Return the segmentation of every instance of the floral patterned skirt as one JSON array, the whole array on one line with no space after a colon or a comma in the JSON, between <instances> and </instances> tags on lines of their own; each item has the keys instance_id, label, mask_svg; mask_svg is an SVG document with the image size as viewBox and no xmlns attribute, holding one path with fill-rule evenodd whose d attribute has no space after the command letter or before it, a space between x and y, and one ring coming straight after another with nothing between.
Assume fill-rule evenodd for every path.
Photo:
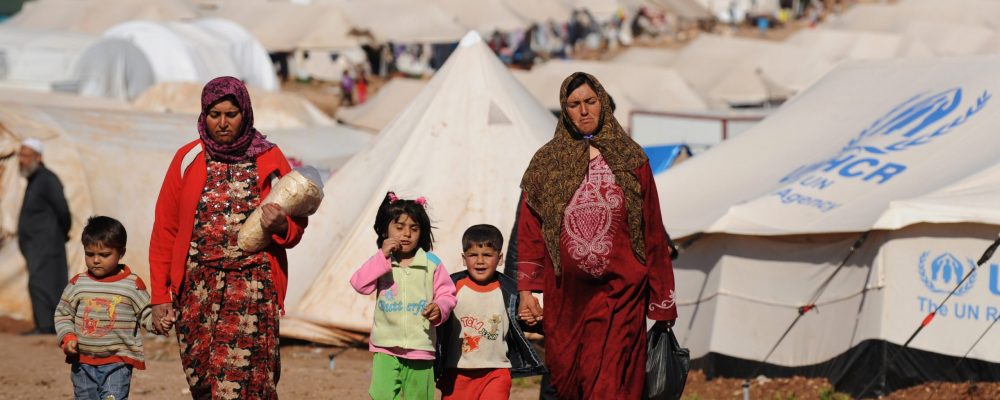
<instances>
[{"instance_id":1,"label":"floral patterned skirt","mask_svg":"<svg viewBox=\"0 0 1000 400\"><path fill-rule=\"evenodd\" d=\"M270 266L266 263L239 269L219 269L189 261L185 285L175 304L178 314L176 328L182 363L194 399L277 399L276 387L280 376L279 336L277 293L271 280Z\"/></svg>"}]
</instances>

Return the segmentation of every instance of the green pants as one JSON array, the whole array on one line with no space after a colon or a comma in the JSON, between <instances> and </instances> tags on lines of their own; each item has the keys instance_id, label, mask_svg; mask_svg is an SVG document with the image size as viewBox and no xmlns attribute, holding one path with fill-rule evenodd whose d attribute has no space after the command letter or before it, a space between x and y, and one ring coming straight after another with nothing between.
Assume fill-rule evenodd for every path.
<instances>
[{"instance_id":1,"label":"green pants","mask_svg":"<svg viewBox=\"0 0 1000 400\"><path fill-rule=\"evenodd\" d=\"M433 361L429 360L411 360L399 358L382 353L375 353L373 358L372 379L369 394L373 400L433 400L435 392L434 380Z\"/></svg>"}]
</instances>

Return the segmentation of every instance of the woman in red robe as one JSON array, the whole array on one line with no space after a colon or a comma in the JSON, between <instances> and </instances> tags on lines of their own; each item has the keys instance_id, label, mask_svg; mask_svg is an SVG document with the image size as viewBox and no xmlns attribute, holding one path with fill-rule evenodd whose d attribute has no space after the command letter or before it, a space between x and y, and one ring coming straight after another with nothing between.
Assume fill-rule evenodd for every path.
<instances>
[{"instance_id":1,"label":"woman in red robe","mask_svg":"<svg viewBox=\"0 0 1000 400\"><path fill-rule=\"evenodd\" d=\"M644 396L647 317L669 327L677 317L670 249L661 217L657 192L649 162L641 147L631 139L612 115L613 101L595 77L577 71L563 82L560 95L562 111L554 138L536 152L522 180L523 197L519 208L517 277L521 298L518 314L529 324L541 322L545 333L546 363L559 399L640 399ZM542 305L531 293L542 293Z\"/></svg>"}]
</instances>

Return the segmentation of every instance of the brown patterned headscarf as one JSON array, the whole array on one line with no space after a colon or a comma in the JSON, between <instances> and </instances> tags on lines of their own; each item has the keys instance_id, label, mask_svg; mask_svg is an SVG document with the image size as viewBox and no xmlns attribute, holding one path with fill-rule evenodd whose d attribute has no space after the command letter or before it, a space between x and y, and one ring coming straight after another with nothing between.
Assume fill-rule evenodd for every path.
<instances>
[{"instance_id":1,"label":"brown patterned headscarf","mask_svg":"<svg viewBox=\"0 0 1000 400\"><path fill-rule=\"evenodd\" d=\"M645 264L645 248L642 215L642 192L634 170L645 164L648 159L641 147L632 140L613 115L610 97L597 79L583 72L576 72L565 79L560 90L561 115L553 138L535 153L522 179L521 186L525 193L527 204L541 217L543 238L557 276L561 274L559 242L565 208L585 178L590 160L588 144L597 148L614 174L617 184L623 189L626 199L629 232L633 251L639 261ZM601 114L596 134L584 135L578 132L567 113L568 86L578 75L582 75L596 93L601 103Z\"/></svg>"}]
</instances>

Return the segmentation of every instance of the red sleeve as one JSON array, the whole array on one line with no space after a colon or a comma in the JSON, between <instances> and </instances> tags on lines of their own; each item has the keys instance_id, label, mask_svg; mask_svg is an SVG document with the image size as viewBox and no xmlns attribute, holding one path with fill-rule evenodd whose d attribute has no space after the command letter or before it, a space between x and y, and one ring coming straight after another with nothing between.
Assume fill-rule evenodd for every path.
<instances>
[{"instance_id":1,"label":"red sleeve","mask_svg":"<svg viewBox=\"0 0 1000 400\"><path fill-rule=\"evenodd\" d=\"M170 283L170 272L173 246L178 232L179 220L178 202L181 192L181 174L179 170L182 159L189 149L189 146L184 146L175 155L166 172L157 200L155 208L155 214L149 249L151 304L158 304L169 303L171 300L169 292Z\"/></svg>"},{"instance_id":2,"label":"red sleeve","mask_svg":"<svg viewBox=\"0 0 1000 400\"><path fill-rule=\"evenodd\" d=\"M644 232L646 252L646 263L648 268L650 288L650 302L647 309L647 316L654 320L675 320L678 316L675 301L675 284L672 264L670 256L671 252L661 214L656 185L648 162L636 171L643 193L643 208Z\"/></svg>"},{"instance_id":3,"label":"red sleeve","mask_svg":"<svg viewBox=\"0 0 1000 400\"><path fill-rule=\"evenodd\" d=\"M537 214L527 205L524 193L522 195L518 211L517 253L518 251L517 270L518 291L525 291L542 292L544 287L544 262L547 255L541 229L541 222Z\"/></svg>"},{"instance_id":4,"label":"red sleeve","mask_svg":"<svg viewBox=\"0 0 1000 400\"><path fill-rule=\"evenodd\" d=\"M279 246L285 248L291 248L297 245L301 239L305 228L308 223L308 217L294 217L287 216L288 227L285 236L274 234L272 237L273 242ZM291 168L283 153L276 146L275 149L278 153L278 170L280 175L283 176L291 171Z\"/></svg>"}]
</instances>

